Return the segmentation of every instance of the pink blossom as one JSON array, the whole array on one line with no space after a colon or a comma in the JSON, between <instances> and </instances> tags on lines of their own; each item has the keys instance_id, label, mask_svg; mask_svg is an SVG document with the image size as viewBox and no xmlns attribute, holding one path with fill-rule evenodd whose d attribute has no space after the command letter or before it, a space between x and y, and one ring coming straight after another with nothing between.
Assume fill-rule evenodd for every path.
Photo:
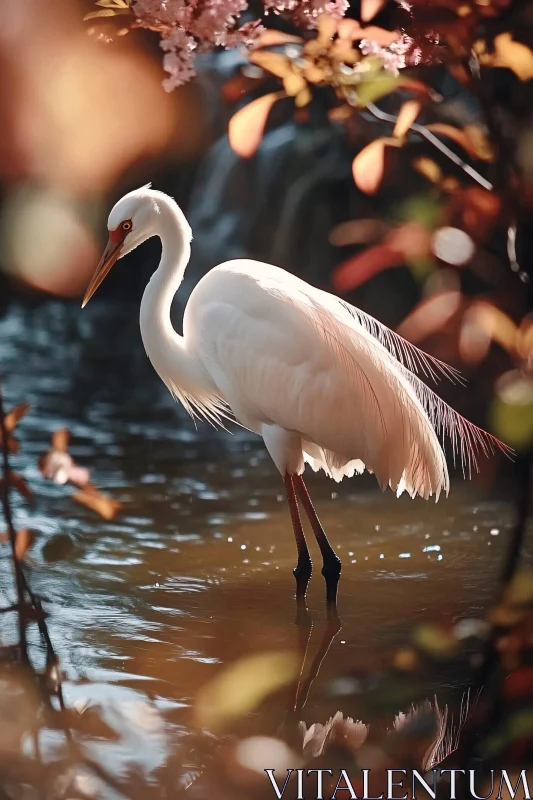
<instances>
[{"instance_id":1,"label":"pink blossom","mask_svg":"<svg viewBox=\"0 0 533 800\"><path fill-rule=\"evenodd\" d=\"M172 28L169 34L162 37L160 45L163 50L167 51L163 60L164 70L170 74L163 83L163 85L166 91L170 91L177 86L185 83L195 76L194 63L194 51L197 45L195 39L186 32L184 28L176 26Z\"/></svg>"},{"instance_id":2,"label":"pink blossom","mask_svg":"<svg viewBox=\"0 0 533 800\"><path fill-rule=\"evenodd\" d=\"M418 64L422 58L418 48L413 49L413 39L405 34L404 34L388 47L384 47L372 40L368 39L364 39L360 41L360 50L365 55L374 55L382 59L386 69L396 74L402 69L409 65Z\"/></svg>"}]
</instances>

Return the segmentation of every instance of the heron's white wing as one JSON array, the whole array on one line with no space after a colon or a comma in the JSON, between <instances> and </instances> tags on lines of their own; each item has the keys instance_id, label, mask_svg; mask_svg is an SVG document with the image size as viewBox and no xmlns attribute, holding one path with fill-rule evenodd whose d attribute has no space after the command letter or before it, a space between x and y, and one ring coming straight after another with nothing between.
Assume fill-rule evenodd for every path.
<instances>
[{"instance_id":1,"label":"heron's white wing","mask_svg":"<svg viewBox=\"0 0 533 800\"><path fill-rule=\"evenodd\" d=\"M339 464L360 460L378 476L379 483L397 488L404 480L409 491L427 496L448 488L447 468L435 429L447 430L467 467L475 462L477 450L490 448L495 440L462 418L434 394L411 370L418 366L439 365L380 324L331 295L315 289L278 268L245 260L221 265L200 281L189 302L184 322L185 333L240 422L259 432L263 423L272 423L293 432L333 455Z\"/></svg>"}]
</instances>

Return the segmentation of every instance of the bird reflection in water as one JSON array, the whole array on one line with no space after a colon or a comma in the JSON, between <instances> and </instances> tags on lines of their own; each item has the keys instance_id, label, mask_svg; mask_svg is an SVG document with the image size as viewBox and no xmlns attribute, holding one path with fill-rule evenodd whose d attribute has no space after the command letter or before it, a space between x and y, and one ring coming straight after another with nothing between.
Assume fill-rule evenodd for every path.
<instances>
[{"instance_id":1,"label":"bird reflection in water","mask_svg":"<svg viewBox=\"0 0 533 800\"><path fill-rule=\"evenodd\" d=\"M279 792L285 787L283 797L317 797L317 769L331 770L333 776L323 775L323 796L331 797L341 770L348 771L358 797L363 796L362 769L371 769L371 796L378 796L386 787L386 769L418 770L421 775L446 761L457 747L460 733L469 713L468 693L463 695L457 720L446 707L441 708L436 698L407 706L405 711L396 711L387 720L375 719L369 724L346 715L340 709L325 722L305 723L302 718L314 684L341 628L340 621L328 621L308 668L307 664L312 654L313 625L310 616L297 627L299 674L289 690L284 719L272 735L251 735L212 741L213 749L212 756L204 762L204 769L186 776L187 794L194 798L212 797L220 799L251 796L265 798L274 796L272 783L265 770L273 770Z\"/></svg>"}]
</instances>

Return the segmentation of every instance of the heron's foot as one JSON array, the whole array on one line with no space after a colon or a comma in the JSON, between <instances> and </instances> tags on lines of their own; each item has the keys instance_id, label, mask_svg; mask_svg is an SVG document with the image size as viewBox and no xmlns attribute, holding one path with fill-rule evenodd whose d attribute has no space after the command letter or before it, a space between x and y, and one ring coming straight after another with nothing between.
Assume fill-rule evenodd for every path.
<instances>
[{"instance_id":1,"label":"heron's foot","mask_svg":"<svg viewBox=\"0 0 533 800\"><path fill-rule=\"evenodd\" d=\"M297 565L293 571L296 581L296 593L297 603L303 601L305 606L305 598L312 571L312 562L308 554L304 553L299 559Z\"/></svg>"},{"instance_id":2,"label":"heron's foot","mask_svg":"<svg viewBox=\"0 0 533 800\"><path fill-rule=\"evenodd\" d=\"M332 621L338 619L337 610L337 595L338 587L342 566L341 560L332 552L324 561L322 569L322 575L324 576L326 585L326 597L328 613L328 619Z\"/></svg>"}]
</instances>

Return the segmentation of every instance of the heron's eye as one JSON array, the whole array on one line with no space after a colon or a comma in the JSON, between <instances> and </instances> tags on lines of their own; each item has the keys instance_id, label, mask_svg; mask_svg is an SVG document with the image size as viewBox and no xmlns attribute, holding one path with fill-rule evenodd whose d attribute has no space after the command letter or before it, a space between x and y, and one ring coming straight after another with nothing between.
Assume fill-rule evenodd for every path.
<instances>
[{"instance_id":1,"label":"heron's eye","mask_svg":"<svg viewBox=\"0 0 533 800\"><path fill-rule=\"evenodd\" d=\"M121 225L122 230L128 232L126 231L130 231L132 227L132 225L131 221L123 221Z\"/></svg>"}]
</instances>

